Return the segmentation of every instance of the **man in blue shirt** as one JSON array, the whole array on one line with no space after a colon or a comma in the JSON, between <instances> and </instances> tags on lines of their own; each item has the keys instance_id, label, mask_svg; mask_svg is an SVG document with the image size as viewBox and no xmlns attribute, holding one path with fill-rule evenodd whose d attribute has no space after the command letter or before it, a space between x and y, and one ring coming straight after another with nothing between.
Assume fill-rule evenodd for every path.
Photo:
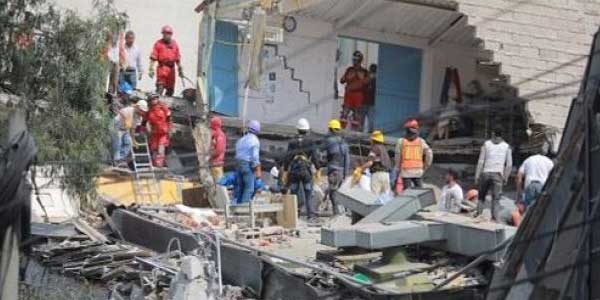
<instances>
[{"instance_id":1,"label":"man in blue shirt","mask_svg":"<svg viewBox=\"0 0 600 300\"><path fill-rule=\"evenodd\" d=\"M254 193L254 187L255 179L261 177L260 156L259 158L260 147L260 143L257 135L260 131L260 123L255 120L248 121L247 132L236 144L236 153L235 157L237 161L238 171L241 175L242 181L242 195L240 201L241 203L245 203L251 200Z\"/></svg>"}]
</instances>

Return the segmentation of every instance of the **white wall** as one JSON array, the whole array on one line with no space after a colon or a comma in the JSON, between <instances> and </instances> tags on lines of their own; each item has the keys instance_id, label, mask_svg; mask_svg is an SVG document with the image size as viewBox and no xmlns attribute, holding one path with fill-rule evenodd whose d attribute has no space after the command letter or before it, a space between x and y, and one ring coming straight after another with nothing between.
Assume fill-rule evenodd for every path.
<instances>
[{"instance_id":1,"label":"white wall","mask_svg":"<svg viewBox=\"0 0 600 300\"><path fill-rule=\"evenodd\" d=\"M200 18L193 10L200 0L178 0L174 1L158 0L114 0L115 4L118 10L126 12L129 17L129 28L136 33L138 46L142 52L144 67L144 77L139 87L141 90L149 91L154 89L154 81L148 78L147 73L149 58L154 42L160 38L160 32L163 25L171 25L174 30L174 38L179 44L182 55L182 64L187 77L192 79L196 77L198 46L198 33ZM82 17L91 14L92 0L54 0L57 5L62 8L76 10ZM176 93L181 90L181 84L177 78Z\"/></svg>"},{"instance_id":2,"label":"white wall","mask_svg":"<svg viewBox=\"0 0 600 300\"><path fill-rule=\"evenodd\" d=\"M276 82L263 81L264 88L259 91L251 91L247 108L247 119L256 119L269 123L294 125L299 118L307 118L315 131L326 132L327 121L331 118L339 115L340 101L334 98L334 91L333 86L337 41L331 24L297 17L298 27L294 33L286 34L284 43L279 46L279 54L287 57L289 66L295 69L295 77L304 80L304 89L311 91L311 98L309 103L307 95L299 92L298 82L291 80L290 70L285 70L281 59L273 55L274 50L270 47L264 47L268 54L263 60L265 78L269 72L276 72ZM240 107L239 111L242 112L243 87L246 76L247 53L240 51Z\"/></svg>"},{"instance_id":3,"label":"white wall","mask_svg":"<svg viewBox=\"0 0 600 300\"><path fill-rule=\"evenodd\" d=\"M428 40L365 30L361 28L351 27L342 31L334 31L332 24L312 19L297 17L298 27L296 32L285 35L285 43L279 46L280 54L288 55L288 64L296 69L296 77L303 79L305 88L312 92L311 103L308 103L306 95L298 92L298 84L290 79L290 72L283 69L280 60L269 54L264 62L264 66L274 66L272 71L277 73L277 82L266 81L269 71L265 69L265 78L264 87L259 91L251 91L248 104L247 119L255 118L264 122L268 122L292 125L301 117L307 118L317 131L325 131L327 121L333 117L338 117L341 109L341 99L334 99L334 79L335 57L338 35L377 42L395 44L423 49L423 64L421 84L420 111L426 111L439 105L439 100L446 66L458 67L463 88L472 80L476 79L476 64L479 53L477 49L466 49L460 46L440 43L434 48L428 46ZM246 76L247 54L240 53L240 111L242 113L243 83ZM266 52L272 51L267 47Z\"/></svg>"}]
</instances>

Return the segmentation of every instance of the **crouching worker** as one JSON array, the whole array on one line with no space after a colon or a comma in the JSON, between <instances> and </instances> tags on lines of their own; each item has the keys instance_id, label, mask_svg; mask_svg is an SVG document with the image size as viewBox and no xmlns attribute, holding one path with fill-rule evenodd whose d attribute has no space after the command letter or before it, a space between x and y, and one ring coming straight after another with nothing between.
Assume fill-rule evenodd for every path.
<instances>
[{"instance_id":1,"label":"crouching worker","mask_svg":"<svg viewBox=\"0 0 600 300\"><path fill-rule=\"evenodd\" d=\"M235 156L237 161L237 169L241 176L241 180L242 192L240 200L241 203L249 202L253 197L255 190L255 185L254 185L256 178L260 178L262 174L260 162L260 143L257 135L260 131L260 124L257 120L252 120L247 123L246 134L236 142L236 152Z\"/></svg>"},{"instance_id":2,"label":"crouching worker","mask_svg":"<svg viewBox=\"0 0 600 300\"><path fill-rule=\"evenodd\" d=\"M298 121L297 128L298 134L296 138L289 143L283 166L283 178L284 184L289 184L291 193L297 196L299 203L304 203L308 220L311 221L315 218L312 201L313 179L313 174L318 164L315 143L309 136L310 124L306 119L303 118Z\"/></svg>"},{"instance_id":3,"label":"crouching worker","mask_svg":"<svg viewBox=\"0 0 600 300\"><path fill-rule=\"evenodd\" d=\"M478 196L473 197L472 191L468 191L466 199L463 196L463 192L462 188L458 182L458 173L453 169L448 169L446 177L446 185L442 189L440 200L438 204L438 211L455 213L470 212L476 209L476 203L472 199Z\"/></svg>"},{"instance_id":4,"label":"crouching worker","mask_svg":"<svg viewBox=\"0 0 600 300\"><path fill-rule=\"evenodd\" d=\"M150 137L149 146L152 153L153 165L157 167L165 167L165 160L166 150L170 145L170 140L169 136L171 112L167 105L160 102L158 94L153 94L148 97L150 104L150 109L147 115L147 120L150 125L151 130Z\"/></svg>"},{"instance_id":5,"label":"crouching worker","mask_svg":"<svg viewBox=\"0 0 600 300\"><path fill-rule=\"evenodd\" d=\"M237 171L235 172L229 172L223 175L217 182L220 185L227 187L233 187L233 198L231 201L231 205L238 205L242 204L247 203L242 201L243 186L242 185L242 174ZM252 197L259 191L263 190L264 186L263 181L259 178L254 179L254 189Z\"/></svg>"},{"instance_id":6,"label":"crouching worker","mask_svg":"<svg viewBox=\"0 0 600 300\"><path fill-rule=\"evenodd\" d=\"M374 131L371 135L371 147L368 156L368 161L360 167L355 170L353 176L355 183L359 179L364 169L370 169L371 177L371 191L379 196L388 192L391 190L390 179L390 171L392 167L392 163L384 143L384 134L380 131Z\"/></svg>"}]
</instances>

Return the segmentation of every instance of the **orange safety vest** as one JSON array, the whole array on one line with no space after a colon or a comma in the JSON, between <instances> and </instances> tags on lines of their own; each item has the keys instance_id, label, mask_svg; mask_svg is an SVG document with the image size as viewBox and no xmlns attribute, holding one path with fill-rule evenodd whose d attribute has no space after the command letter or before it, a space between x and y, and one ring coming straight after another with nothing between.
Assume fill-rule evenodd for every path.
<instances>
[{"instance_id":1,"label":"orange safety vest","mask_svg":"<svg viewBox=\"0 0 600 300\"><path fill-rule=\"evenodd\" d=\"M401 169L419 169L424 167L423 156L423 148L421 138L417 138L412 141L405 139L402 140L402 153Z\"/></svg>"}]
</instances>

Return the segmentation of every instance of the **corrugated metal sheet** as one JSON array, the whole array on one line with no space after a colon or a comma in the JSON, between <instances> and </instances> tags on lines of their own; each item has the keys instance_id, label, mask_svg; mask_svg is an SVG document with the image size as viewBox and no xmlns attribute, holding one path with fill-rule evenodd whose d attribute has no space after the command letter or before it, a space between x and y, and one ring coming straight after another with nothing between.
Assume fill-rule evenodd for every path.
<instances>
[{"instance_id":1,"label":"corrugated metal sheet","mask_svg":"<svg viewBox=\"0 0 600 300\"><path fill-rule=\"evenodd\" d=\"M355 16L346 26L356 26L370 30L422 38L433 39L449 29L456 20L463 15L456 11L456 2L444 0L410 0L409 2L422 3L422 5L391 0L367 0L368 4L364 4L366 0L322 0L296 12L297 15L322 20L334 24L342 22L349 16ZM442 41L469 46L477 46L477 41L473 28L469 26L460 24L460 28L456 28L442 38Z\"/></svg>"}]
</instances>

